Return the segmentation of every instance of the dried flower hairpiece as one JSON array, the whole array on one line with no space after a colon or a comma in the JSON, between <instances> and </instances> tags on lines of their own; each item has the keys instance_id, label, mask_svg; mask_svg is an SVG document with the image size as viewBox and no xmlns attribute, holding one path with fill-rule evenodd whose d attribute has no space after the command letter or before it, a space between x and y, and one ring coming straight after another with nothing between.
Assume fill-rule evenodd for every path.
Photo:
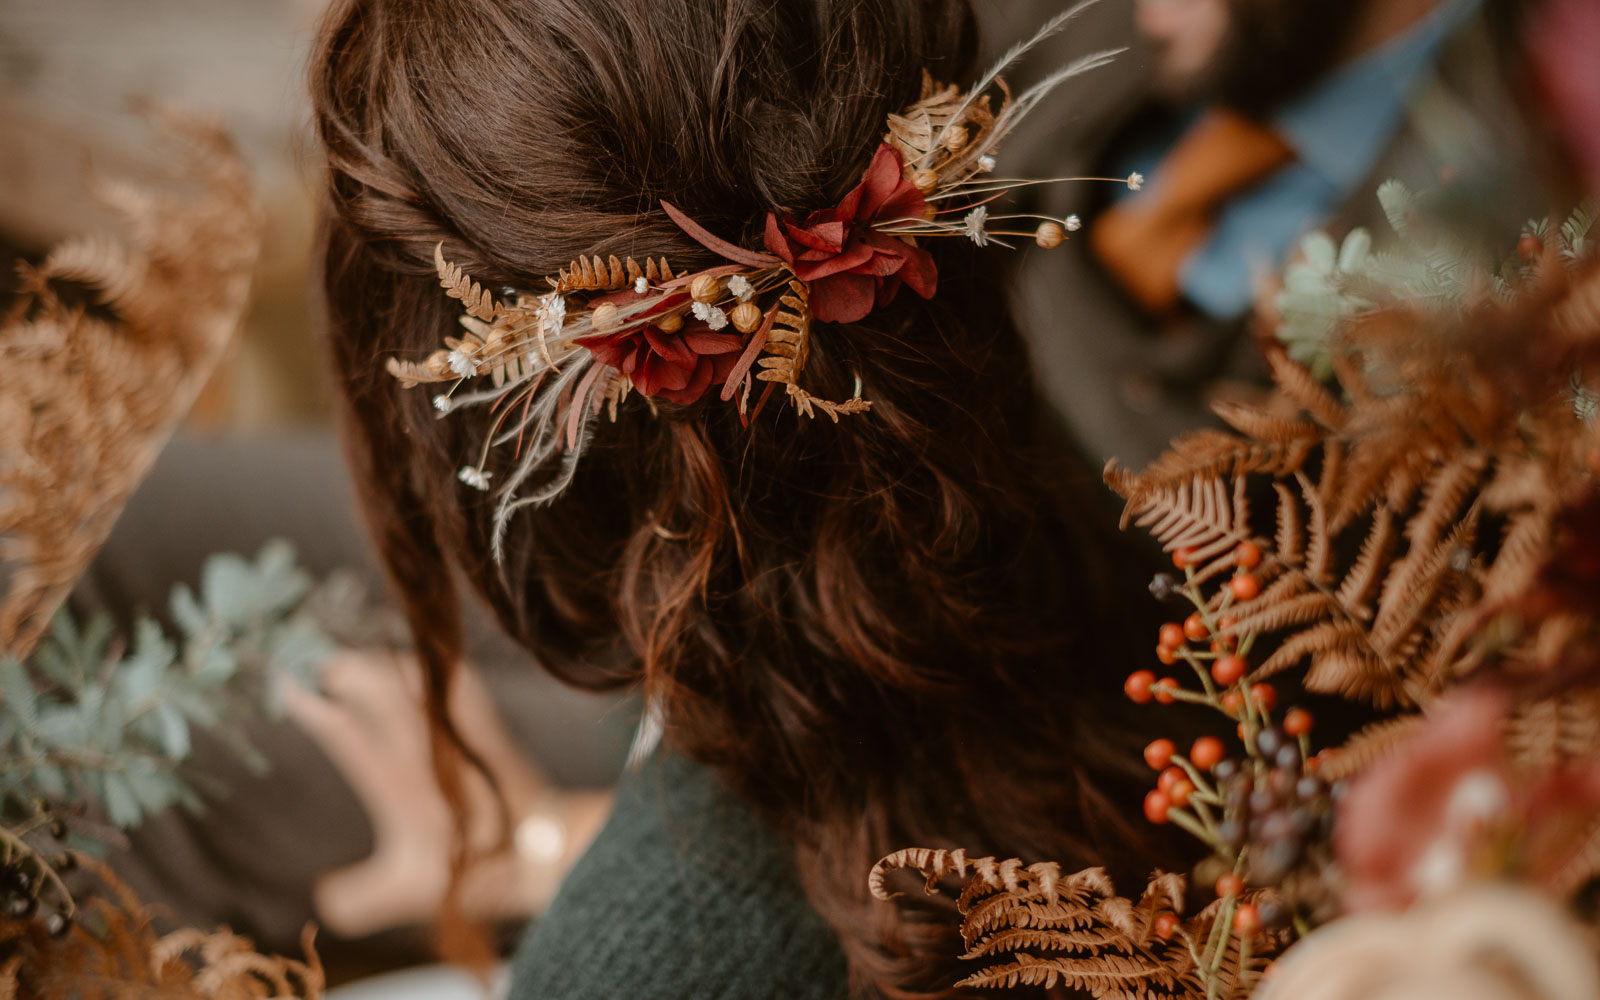
<instances>
[{"instance_id":1,"label":"dried flower hairpiece","mask_svg":"<svg viewBox=\"0 0 1600 1000\"><path fill-rule=\"evenodd\" d=\"M954 237L1007 246L1009 237L1031 237L1044 249L1058 247L1078 225L1077 217L991 214L991 204L1014 188L1085 178L1005 179L992 177L998 145L1045 96L1065 80L1107 63L1120 49L1084 56L1015 97L998 74L1097 0L1084 0L1009 52L966 93L925 76L921 99L903 113L889 116L886 133L858 185L835 206L798 218L768 214L761 252L723 241L666 201L661 207L682 230L728 263L690 273L675 273L665 259L580 258L551 278L544 293L510 291L499 300L435 249L435 263L446 294L463 302L465 333L419 363L390 358L386 369L408 388L424 383L453 383L433 403L445 415L465 406L489 404L492 420L476 461L460 470L460 481L479 490L490 490L489 450L514 443L517 465L501 490L494 533L497 556L508 518L522 507L550 502L570 483L594 421L602 411L615 421L618 405L630 392L687 406L714 388L748 422L754 382L768 383L754 406L757 413L778 384L800 415L838 417L868 411L872 404L858 394L839 403L814 396L799 384L812 347L813 322L857 322L907 288L928 299L937 288L937 267L918 237ZM473 392L466 383L486 375L491 386ZM991 89L1002 92L999 110L992 108ZM1135 175L1121 181L1136 189L1143 179Z\"/></svg>"}]
</instances>

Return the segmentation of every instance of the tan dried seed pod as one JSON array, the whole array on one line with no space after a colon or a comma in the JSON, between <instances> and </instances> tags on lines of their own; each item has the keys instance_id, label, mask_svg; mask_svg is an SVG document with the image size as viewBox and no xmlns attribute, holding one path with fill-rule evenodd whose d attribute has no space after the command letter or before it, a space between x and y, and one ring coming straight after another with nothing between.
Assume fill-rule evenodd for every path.
<instances>
[{"instance_id":1,"label":"tan dried seed pod","mask_svg":"<svg viewBox=\"0 0 1600 1000\"><path fill-rule=\"evenodd\" d=\"M711 275L701 275L693 280L690 286L691 298L697 302L708 303L714 302L720 295L722 290L722 283L720 279Z\"/></svg>"},{"instance_id":2,"label":"tan dried seed pod","mask_svg":"<svg viewBox=\"0 0 1600 1000\"><path fill-rule=\"evenodd\" d=\"M1060 246L1066 240L1066 230L1056 222L1045 222L1040 225L1036 232L1036 244L1045 249L1053 249Z\"/></svg>"},{"instance_id":3,"label":"tan dried seed pod","mask_svg":"<svg viewBox=\"0 0 1600 1000\"><path fill-rule=\"evenodd\" d=\"M681 313L672 313L662 317L654 323L657 329L665 333L674 333L681 329L683 325L683 317Z\"/></svg>"},{"instance_id":4,"label":"tan dried seed pod","mask_svg":"<svg viewBox=\"0 0 1600 1000\"><path fill-rule=\"evenodd\" d=\"M742 333L750 333L760 326L763 317L762 310L754 302L742 302L731 311L730 318L735 328Z\"/></svg>"},{"instance_id":5,"label":"tan dried seed pod","mask_svg":"<svg viewBox=\"0 0 1600 1000\"><path fill-rule=\"evenodd\" d=\"M968 142L968 131L963 127L955 127L948 132L944 141L945 148L953 153L958 153Z\"/></svg>"},{"instance_id":6,"label":"tan dried seed pod","mask_svg":"<svg viewBox=\"0 0 1600 1000\"><path fill-rule=\"evenodd\" d=\"M912 178L913 183L924 196L929 195L936 189L938 182L938 176L935 171L927 169L915 171Z\"/></svg>"},{"instance_id":7,"label":"tan dried seed pod","mask_svg":"<svg viewBox=\"0 0 1600 1000\"><path fill-rule=\"evenodd\" d=\"M612 330L620 325L621 321L620 309L613 303L604 303L596 308L592 314L592 322L595 330L606 331Z\"/></svg>"}]
</instances>

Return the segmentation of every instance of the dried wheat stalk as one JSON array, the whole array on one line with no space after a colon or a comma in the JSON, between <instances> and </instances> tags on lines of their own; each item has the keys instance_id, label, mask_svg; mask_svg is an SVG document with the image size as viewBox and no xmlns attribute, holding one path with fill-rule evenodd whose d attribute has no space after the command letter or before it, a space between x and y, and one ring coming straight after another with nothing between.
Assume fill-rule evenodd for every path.
<instances>
[{"instance_id":1,"label":"dried wheat stalk","mask_svg":"<svg viewBox=\"0 0 1600 1000\"><path fill-rule=\"evenodd\" d=\"M126 501L219 360L243 313L262 220L241 160L221 130L168 116L162 122L186 147L187 185L182 193L159 193L125 183L101 181L93 192L127 220L127 240L99 236L70 241L53 251L37 269L23 268L23 295L0 322L0 653L26 655L106 537ZM84 287L94 298L93 308L72 303L68 284Z\"/></svg>"}]
</instances>

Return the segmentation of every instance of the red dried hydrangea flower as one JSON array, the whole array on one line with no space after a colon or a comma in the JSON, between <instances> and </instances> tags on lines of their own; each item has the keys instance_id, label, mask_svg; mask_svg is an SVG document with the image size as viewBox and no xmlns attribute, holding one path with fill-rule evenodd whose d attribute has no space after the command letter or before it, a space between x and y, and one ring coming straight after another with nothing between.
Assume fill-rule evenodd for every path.
<instances>
[{"instance_id":1,"label":"red dried hydrangea flower","mask_svg":"<svg viewBox=\"0 0 1600 1000\"><path fill-rule=\"evenodd\" d=\"M712 386L725 382L744 345L743 337L734 333L717 333L700 320L687 320L679 330L669 333L650 325L583 339L582 343L600 363L620 370L641 394L685 405L694 403Z\"/></svg>"},{"instance_id":2,"label":"red dried hydrangea flower","mask_svg":"<svg viewBox=\"0 0 1600 1000\"><path fill-rule=\"evenodd\" d=\"M811 309L818 320L829 322L857 322L874 308L891 302L902 283L925 299L934 295L938 275L931 254L899 238L873 229L872 222L924 217L927 205L919 189L903 176L903 160L897 149L882 144L859 184L834 208L811 213L802 224L789 217L768 216L764 242L769 251L789 265L797 277L811 286Z\"/></svg>"}]
</instances>

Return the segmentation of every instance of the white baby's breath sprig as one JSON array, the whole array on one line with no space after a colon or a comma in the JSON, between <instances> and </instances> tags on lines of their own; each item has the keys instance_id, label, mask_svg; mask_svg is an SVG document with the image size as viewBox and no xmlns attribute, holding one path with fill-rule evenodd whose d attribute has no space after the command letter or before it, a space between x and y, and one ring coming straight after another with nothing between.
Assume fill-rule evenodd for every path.
<instances>
[{"instance_id":1,"label":"white baby's breath sprig","mask_svg":"<svg viewBox=\"0 0 1600 1000\"><path fill-rule=\"evenodd\" d=\"M725 312L720 308L710 304L696 301L692 305L691 309L694 316L705 323L714 332L727 326L729 321Z\"/></svg>"},{"instance_id":2,"label":"white baby's breath sprig","mask_svg":"<svg viewBox=\"0 0 1600 1000\"><path fill-rule=\"evenodd\" d=\"M1133 172L1127 178L1126 184L1130 190L1137 191L1141 189L1145 179L1141 172Z\"/></svg>"},{"instance_id":3,"label":"white baby's breath sprig","mask_svg":"<svg viewBox=\"0 0 1600 1000\"><path fill-rule=\"evenodd\" d=\"M436 410L442 413L449 413L453 408L453 402L449 396L441 394L437 394L432 399L432 404Z\"/></svg>"},{"instance_id":4,"label":"white baby's breath sprig","mask_svg":"<svg viewBox=\"0 0 1600 1000\"><path fill-rule=\"evenodd\" d=\"M977 162L980 172L987 173L993 172L996 167L996 161L994 157L990 155L979 156Z\"/></svg>"},{"instance_id":5,"label":"white baby's breath sprig","mask_svg":"<svg viewBox=\"0 0 1600 1000\"><path fill-rule=\"evenodd\" d=\"M641 275L634 280L633 289L636 294L645 294L648 290L649 285L647 278Z\"/></svg>"},{"instance_id":6,"label":"white baby's breath sprig","mask_svg":"<svg viewBox=\"0 0 1600 1000\"><path fill-rule=\"evenodd\" d=\"M458 473L459 480L465 485L481 491L488 491L489 483L492 473L472 466L464 466Z\"/></svg>"},{"instance_id":7,"label":"white baby's breath sprig","mask_svg":"<svg viewBox=\"0 0 1600 1000\"><path fill-rule=\"evenodd\" d=\"M1063 220L1064 228L1069 232L1076 232L1080 230L1082 226L1080 218L1075 214L1070 214Z\"/></svg>"},{"instance_id":8,"label":"white baby's breath sprig","mask_svg":"<svg viewBox=\"0 0 1600 1000\"><path fill-rule=\"evenodd\" d=\"M727 281L727 290L742 302L749 301L755 292L751 284L743 274L735 274Z\"/></svg>"},{"instance_id":9,"label":"white baby's breath sprig","mask_svg":"<svg viewBox=\"0 0 1600 1000\"><path fill-rule=\"evenodd\" d=\"M450 367L456 374L463 378L471 378L477 374L477 364L465 354L457 350L453 350L449 352L447 360Z\"/></svg>"}]
</instances>

